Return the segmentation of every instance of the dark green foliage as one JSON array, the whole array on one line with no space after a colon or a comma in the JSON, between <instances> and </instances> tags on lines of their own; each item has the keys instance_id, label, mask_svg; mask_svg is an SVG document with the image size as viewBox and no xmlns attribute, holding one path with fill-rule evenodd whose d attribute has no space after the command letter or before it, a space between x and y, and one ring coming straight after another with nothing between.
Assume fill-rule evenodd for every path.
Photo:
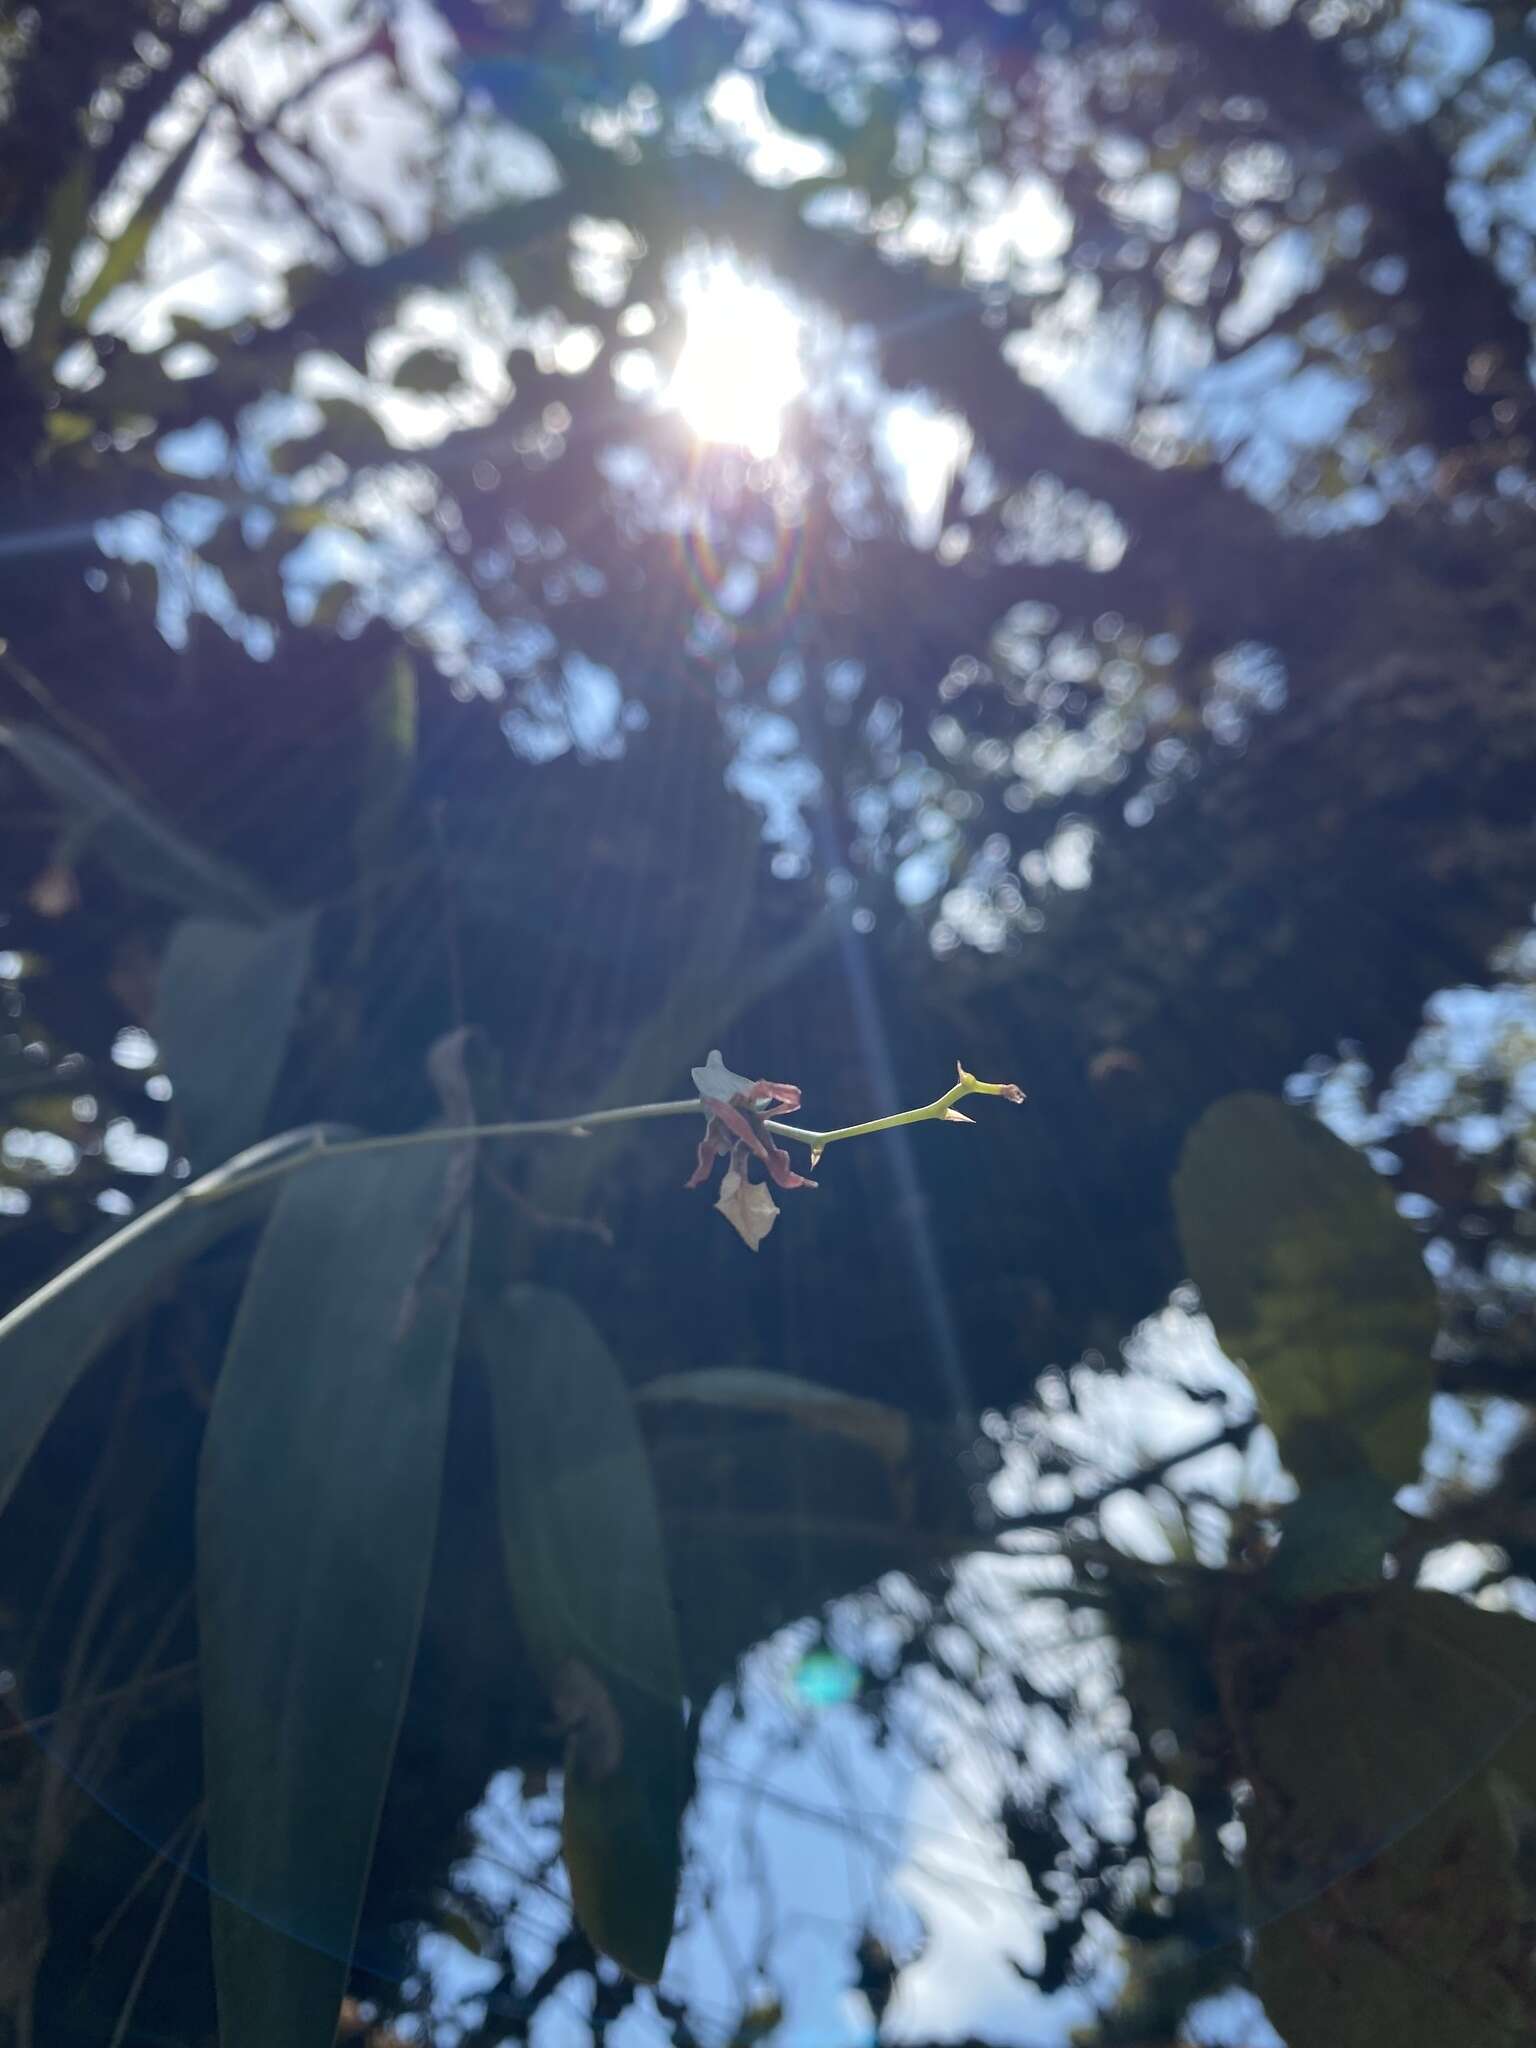
<instances>
[{"instance_id":1,"label":"dark green foliage","mask_svg":"<svg viewBox=\"0 0 1536 2048\"><path fill-rule=\"evenodd\" d=\"M393 382L401 389L424 394L443 395L453 390L461 383L463 373L458 358L448 351L435 348L424 348L414 352L397 366L393 374Z\"/></svg>"},{"instance_id":2,"label":"dark green foliage","mask_svg":"<svg viewBox=\"0 0 1536 2048\"><path fill-rule=\"evenodd\" d=\"M199 849L169 827L125 787L120 774L104 773L77 749L47 732L31 727L0 727L0 741L58 803L71 855L88 852L105 860L130 889L188 911L250 919L269 913L271 907L263 892L227 863Z\"/></svg>"},{"instance_id":3,"label":"dark green foliage","mask_svg":"<svg viewBox=\"0 0 1536 2048\"><path fill-rule=\"evenodd\" d=\"M1446 2040L1517 2041L1536 2005L1536 1891L1532 1885L1536 1824L1536 1653L1528 1620L1482 1612L1442 1595L1397 1591L1331 1603L1290 1619L1286 1638L1257 1645L1235 1675L1234 1726L1241 1728L1239 1765L1257 1794L1249 1837L1249 1883L1257 1938L1255 1978L1276 2027L1288 2041L1366 2048L1388 2038L1409 2048L1433 2048Z\"/></svg>"},{"instance_id":4,"label":"dark green foliage","mask_svg":"<svg viewBox=\"0 0 1536 2048\"><path fill-rule=\"evenodd\" d=\"M221 1162L254 1141L266 1125L273 1091L288 1049L301 993L308 977L315 919L302 915L255 926L205 918L186 918L172 932L161 965L153 1031L167 1065L176 1076L176 1114L187 1156L196 1170Z\"/></svg>"},{"instance_id":5,"label":"dark green foliage","mask_svg":"<svg viewBox=\"0 0 1536 2048\"><path fill-rule=\"evenodd\" d=\"M221 2042L231 2048L286 2041L296 2048L326 2048L334 2033L423 1612L437 1519L444 1437L470 1243L463 1158L448 1146L317 1162L285 1185L251 1270L210 1415L198 1486L198 1580L209 1859Z\"/></svg>"},{"instance_id":6,"label":"dark green foliage","mask_svg":"<svg viewBox=\"0 0 1536 2048\"><path fill-rule=\"evenodd\" d=\"M266 1142L192 1188L174 1195L103 1239L0 1320L0 1503L8 1500L29 1457L80 1375L188 1260L266 1211L276 1191L270 1182L243 1193L236 1183L241 1172L258 1173L312 1144L317 1132L299 1131ZM229 1193L213 1192L230 1181Z\"/></svg>"},{"instance_id":7,"label":"dark green foliage","mask_svg":"<svg viewBox=\"0 0 1536 2048\"><path fill-rule=\"evenodd\" d=\"M566 1742L563 1842L576 1916L596 1947L648 1983L659 1977L672 1932L680 1870L679 1832L686 1791L681 1657L650 1464L624 1380L595 1329L573 1302L535 1288L521 1288L477 1311L478 1347L493 1390L502 1542L513 1599L536 1666L560 1715Z\"/></svg>"}]
</instances>

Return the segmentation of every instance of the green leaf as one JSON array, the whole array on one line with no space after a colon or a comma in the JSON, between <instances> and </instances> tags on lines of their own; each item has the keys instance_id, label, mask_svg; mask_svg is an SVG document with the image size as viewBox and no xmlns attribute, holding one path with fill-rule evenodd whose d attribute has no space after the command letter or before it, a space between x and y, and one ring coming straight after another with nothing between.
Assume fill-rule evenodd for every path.
<instances>
[{"instance_id":1,"label":"green leaf","mask_svg":"<svg viewBox=\"0 0 1536 2048\"><path fill-rule=\"evenodd\" d=\"M167 161L124 227L106 246L99 266L72 309L72 323L83 328L112 290L134 278L147 252L149 241L164 212L175 195L202 142L205 130L201 122L181 147Z\"/></svg>"},{"instance_id":2,"label":"green leaf","mask_svg":"<svg viewBox=\"0 0 1536 2048\"><path fill-rule=\"evenodd\" d=\"M358 596L357 587L349 581L339 579L328 583L318 594L309 623L312 629L327 633L333 631L347 607Z\"/></svg>"},{"instance_id":3,"label":"green leaf","mask_svg":"<svg viewBox=\"0 0 1536 2048\"><path fill-rule=\"evenodd\" d=\"M486 1931L470 1916L453 1908L442 1908L435 1917L435 1931L446 1935L471 1954L478 1957L484 1954L488 1943Z\"/></svg>"},{"instance_id":4,"label":"green leaf","mask_svg":"<svg viewBox=\"0 0 1536 2048\"><path fill-rule=\"evenodd\" d=\"M1265 1570L1265 1590L1279 1600L1310 1602L1338 1592L1379 1587L1383 1577L1383 1554L1402 1532L1403 1518L1395 1504L1395 1488L1367 1468L1342 1477L1314 1478L1280 1516L1284 1542Z\"/></svg>"},{"instance_id":5,"label":"green leaf","mask_svg":"<svg viewBox=\"0 0 1536 2048\"><path fill-rule=\"evenodd\" d=\"M1411 1229L1397 1216L1390 1191L1359 1154L1309 1117L1270 1097L1238 1093L1211 1106L1190 1135L1173 1186L1186 1262L1224 1349L1247 1368L1288 1465L1304 1486L1368 1470L1395 1489L1416 1476L1427 1431L1430 1353L1439 1325L1434 1287Z\"/></svg>"},{"instance_id":6,"label":"green leaf","mask_svg":"<svg viewBox=\"0 0 1536 2048\"><path fill-rule=\"evenodd\" d=\"M45 414L43 422L44 432L49 442L57 449L75 445L89 438L95 429L95 421L86 413L59 407Z\"/></svg>"},{"instance_id":7,"label":"green leaf","mask_svg":"<svg viewBox=\"0 0 1536 2048\"><path fill-rule=\"evenodd\" d=\"M277 1193L273 1181L240 1193L238 1180L314 1143L320 1127L311 1127L269 1140L123 1226L69 1265L0 1320L0 1509L4 1506L53 1417L83 1372L143 1307L180 1265L265 1211ZM229 1184L236 1189L218 1200L204 1199L211 1190Z\"/></svg>"},{"instance_id":8,"label":"green leaf","mask_svg":"<svg viewBox=\"0 0 1536 2048\"><path fill-rule=\"evenodd\" d=\"M385 863L391 838L415 765L419 717L416 669L408 648L397 646L389 657L381 681L365 702L361 770L362 787L354 840L360 868L369 880Z\"/></svg>"},{"instance_id":9,"label":"green leaf","mask_svg":"<svg viewBox=\"0 0 1536 2048\"><path fill-rule=\"evenodd\" d=\"M33 313L29 352L35 368L45 372L51 365L54 347L62 322L62 310L71 270L89 221L93 182L92 160L88 152L78 159L72 171L55 188L48 207L44 228L45 267Z\"/></svg>"},{"instance_id":10,"label":"green leaf","mask_svg":"<svg viewBox=\"0 0 1536 2048\"><path fill-rule=\"evenodd\" d=\"M727 1367L664 1376L645 1384L637 1397L644 1402L695 1403L727 1410L753 1411L781 1416L807 1430L825 1430L868 1445L894 1469L901 1467L911 1452L912 1420L898 1408L789 1375L747 1367Z\"/></svg>"},{"instance_id":11,"label":"green leaf","mask_svg":"<svg viewBox=\"0 0 1536 2048\"><path fill-rule=\"evenodd\" d=\"M260 1136L308 974L314 930L314 914L306 913L259 926L201 917L185 918L173 931L161 965L154 1033L172 1083L188 1154L195 1170L216 1164Z\"/></svg>"},{"instance_id":12,"label":"green leaf","mask_svg":"<svg viewBox=\"0 0 1536 2048\"><path fill-rule=\"evenodd\" d=\"M274 475L281 477L294 477L330 452L330 443L323 431L317 431L294 439L275 444L268 451L268 463Z\"/></svg>"},{"instance_id":13,"label":"green leaf","mask_svg":"<svg viewBox=\"0 0 1536 2048\"><path fill-rule=\"evenodd\" d=\"M423 347L411 353L395 368L392 381L401 390L428 395L446 395L463 383L463 370L459 359L449 351L433 347Z\"/></svg>"},{"instance_id":14,"label":"green leaf","mask_svg":"<svg viewBox=\"0 0 1536 2048\"><path fill-rule=\"evenodd\" d=\"M323 398L318 403L326 425L322 431L327 451L337 454L350 465L360 465L394 458L398 453L377 416L365 405L353 399L338 396Z\"/></svg>"},{"instance_id":15,"label":"green leaf","mask_svg":"<svg viewBox=\"0 0 1536 2048\"><path fill-rule=\"evenodd\" d=\"M501 1523L513 1598L532 1654L568 1731L563 1842L577 1918L594 1945L645 1982L659 1977L672 1933L680 1871L679 1830L687 1789L680 1652L650 1465L627 1386L600 1336L573 1301L536 1288L520 1286L482 1314L481 1344L492 1379Z\"/></svg>"},{"instance_id":16,"label":"green leaf","mask_svg":"<svg viewBox=\"0 0 1536 2048\"><path fill-rule=\"evenodd\" d=\"M73 747L38 728L0 725L0 740L45 787L105 861L133 888L183 909L236 918L264 919L273 909L263 892L236 868L201 850L159 819Z\"/></svg>"},{"instance_id":17,"label":"green leaf","mask_svg":"<svg viewBox=\"0 0 1536 2048\"><path fill-rule=\"evenodd\" d=\"M408 770L416 755L419 719L416 668L408 649L397 647L389 663L384 684L370 703L369 735L371 752L396 775Z\"/></svg>"},{"instance_id":18,"label":"green leaf","mask_svg":"<svg viewBox=\"0 0 1536 2048\"><path fill-rule=\"evenodd\" d=\"M1294 2047L1437 2048L1447 2042L1523 2041L1536 2003L1536 1959L1530 1944L1536 1852L1536 1628L1521 1616L1486 1612L1444 1594L1397 1588L1287 1611L1274 1632L1260 1635L1238 1660L1232 1695L1242 1769L1256 1795L1247 1819L1247 1878L1255 1937L1254 1980L1270 2019Z\"/></svg>"},{"instance_id":19,"label":"green leaf","mask_svg":"<svg viewBox=\"0 0 1536 2048\"><path fill-rule=\"evenodd\" d=\"M331 2048L425 1603L439 1505L446 1422L469 1248L464 1151L444 1144L322 1160L287 1181L256 1256L217 1389L204 1446L198 1505L198 1570L209 1854L221 2048Z\"/></svg>"},{"instance_id":20,"label":"green leaf","mask_svg":"<svg viewBox=\"0 0 1536 2048\"><path fill-rule=\"evenodd\" d=\"M919 1574L985 1544L962 1459L971 1437L950 1426L865 1410L862 1403L802 1392L806 1383L789 1380L784 1395L740 1400L737 1395L770 1376L743 1368L721 1371L721 1398L675 1396L681 1377L651 1384L638 1397L669 1554L689 1693L700 1699L728 1681L738 1660L777 1629L898 1570ZM715 1373L685 1376L709 1382Z\"/></svg>"},{"instance_id":21,"label":"green leaf","mask_svg":"<svg viewBox=\"0 0 1536 2048\"><path fill-rule=\"evenodd\" d=\"M359 790L352 839L360 886L354 957L361 962L373 949L391 872L391 849L397 846L402 813L411 788L416 760L419 714L416 667L408 648L400 643L391 652L378 685L364 701L359 767Z\"/></svg>"},{"instance_id":22,"label":"green leaf","mask_svg":"<svg viewBox=\"0 0 1536 2048\"><path fill-rule=\"evenodd\" d=\"M857 139L859 132L840 117L827 97L802 81L793 70L781 65L766 67L762 76L762 88L767 109L775 122L792 133L812 137L836 153L843 154Z\"/></svg>"}]
</instances>

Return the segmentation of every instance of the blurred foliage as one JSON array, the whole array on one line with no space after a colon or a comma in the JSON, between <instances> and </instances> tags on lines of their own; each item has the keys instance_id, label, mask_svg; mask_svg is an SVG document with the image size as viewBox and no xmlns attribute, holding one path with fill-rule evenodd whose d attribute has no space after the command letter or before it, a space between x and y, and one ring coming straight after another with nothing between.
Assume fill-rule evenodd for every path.
<instances>
[{"instance_id":1,"label":"blurred foliage","mask_svg":"<svg viewBox=\"0 0 1536 2048\"><path fill-rule=\"evenodd\" d=\"M1438 1594L1402 1593L1335 1605L1307 1621L1308 1641L1277 1673L1260 1658L1242 1676L1248 1735L1243 1761L1255 1793L1248 1845L1254 1917L1259 1925L1254 1977L1274 2023L1287 2040L1380 2041L1385 2030L1404 2043L1518 2038L1536 2001L1536 1900L1531 1885L1536 1834L1536 1748L1533 1744L1536 1674L1528 1620L1482 1613ZM1373 1703L1368 1724L1358 1714L1362 1689Z\"/></svg>"},{"instance_id":2,"label":"blurred foliage","mask_svg":"<svg viewBox=\"0 0 1536 2048\"><path fill-rule=\"evenodd\" d=\"M1211 2001L1248 1983L1289 2043L1508 2037L1529 2008L1533 1305L1533 859L1532 33L1522 8L1401 4L683 4L543 0L58 0L0 6L0 1220L6 1294L0 1632L0 2041L207 2043L241 1970L382 2048L398 2023L490 2048L560 2016L712 2045L794 2026L799 1902L763 1865L761 1813L811 1803L771 1763L868 1745L906 1784L972 1786L1005 1980L985 2024L1011 2041L1063 2022L1098 2044L1253 2039L1258 2012ZM683 1184L696 1131L667 1121L378 1173L334 1168L199 1207L183 1180L269 1133L554 1114L676 1094L710 1045L799 1085L821 1126L926 1101L954 1058L1026 1084L1020 1136L907 1132L835 1150L755 1259ZM951 1941L966 1893L863 1817L841 1761L825 1766L845 1851L876 1874L828 1938L878 2030L912 2040L976 1959ZM797 384L759 449L700 438L673 383L703 293L722 275L776 293L801 327ZM401 1305L461 1255L469 1316L415 1358ZM825 1649L859 1675L831 1738L782 1675ZM1294 1500L1241 1377L1211 1363L1181 1283L1190 1277L1276 1435ZM607 1446L617 1478L586 1521L554 1483ZM664 1668L638 1683L619 1623L641 1623ZM720 384L766 382L748 323ZM529 1377L519 1346L587 1361Z\"/></svg>"},{"instance_id":3,"label":"blurred foliage","mask_svg":"<svg viewBox=\"0 0 1536 2048\"><path fill-rule=\"evenodd\" d=\"M1186 1262L1223 1347L1254 1378L1264 1415L1290 1468L1304 1485L1370 1471L1394 1490L1416 1477L1429 1419L1424 1366L1439 1327L1435 1289L1416 1242L1395 1212L1390 1192L1364 1160L1318 1123L1271 1099L1239 1094L1212 1106L1189 1136L1174 1187Z\"/></svg>"}]
</instances>

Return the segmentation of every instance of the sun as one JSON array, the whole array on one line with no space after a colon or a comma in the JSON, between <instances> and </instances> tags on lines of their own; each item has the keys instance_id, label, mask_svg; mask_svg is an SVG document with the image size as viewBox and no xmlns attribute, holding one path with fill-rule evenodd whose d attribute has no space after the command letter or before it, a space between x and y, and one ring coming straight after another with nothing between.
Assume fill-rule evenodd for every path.
<instances>
[{"instance_id":1,"label":"sun","mask_svg":"<svg viewBox=\"0 0 1536 2048\"><path fill-rule=\"evenodd\" d=\"M685 313L685 336L667 391L669 401L701 440L742 449L757 459L769 459L778 449L784 411L805 387L801 321L773 288L750 280L728 262L717 260L696 266L679 285L678 297Z\"/></svg>"}]
</instances>

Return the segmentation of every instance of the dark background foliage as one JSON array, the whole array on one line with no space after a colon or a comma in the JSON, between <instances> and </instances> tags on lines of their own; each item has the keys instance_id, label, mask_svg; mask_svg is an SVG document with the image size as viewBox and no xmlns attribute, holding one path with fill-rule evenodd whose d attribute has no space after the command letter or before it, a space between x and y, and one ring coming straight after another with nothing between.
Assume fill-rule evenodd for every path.
<instances>
[{"instance_id":1,"label":"dark background foliage","mask_svg":"<svg viewBox=\"0 0 1536 2048\"><path fill-rule=\"evenodd\" d=\"M169 935L190 904L0 749L0 1254L17 1300L104 1225L199 1167L198 1090L239 1142L316 1119L401 1131L435 1114L428 1049L469 1026L480 1116L538 1116L681 1095L705 1053L800 1086L821 1127L927 1102L964 1065L1028 1089L1028 1107L837 1147L755 1259L685 1181L697 1129L668 1121L482 1154L476 1229L512 1271L580 1301L638 1391L667 1375L754 1367L887 1404L904 1442L643 1401L693 1698L754 1714L749 1648L828 1603L878 1739L942 1765L946 1714L992 1745L986 1823L1039 1902L1000 2040L1068 2023L1028 1994L1074 1985L1085 2040L1167 2042L1203 1996L1248 1981L1243 1925L1290 1910L1271 1855L1247 1893L1229 1850L1265 1755L1297 1807L1328 1801L1267 1722L1245 1570L1267 1556L1284 1482L1242 1459L1259 1425L1239 1381L1183 1371L1184 1436L1139 1431L1138 1324L1194 1316L1173 1181L1189 1131L1220 1097L1290 1091L1387 1171L1439 1285L1421 1391L1442 1393L1419 1521L1394 1528L1400 1576L1462 1542L1460 1590L1520 1610L1532 1554L1525 1405L1532 1392L1536 518L1531 436L1533 33L1522 7L1401 4L775 5L58 0L0 8L0 723L56 738L312 935L271 1099L191 1032L181 1061L159 1018ZM0 1598L17 1727L0 1732L0 2022L17 2042L212 2039L189 1577L194 1459L250 1248L241 1236L205 1255L81 1383L8 1509ZM635 1998L568 1928L537 1783L561 1755L497 1568L485 1386L457 1384L432 1593L359 1949L356 2028L446 2011L419 1928L456 1926L497 1968L461 2039L515 2040L571 1991L595 2035ZM688 328L684 266L704 249L779 289L802 321L807 374L771 458L700 442L661 389ZM1355 1742L1392 1689L1398 1621L1324 1606L1297 1623L1272 1696ZM767 1935L713 2000L684 1972L628 2017L679 2040L728 2038L788 1987ZM1414 2038L1363 1965L1280 2013L1295 1958L1255 1980L1290 2041ZM487 1899L453 1859L493 1774L521 1771L535 1846L511 1890ZM833 1934L877 2025L923 1945L918 1915L886 1901ZM1031 1560L1007 1591L952 1564L1008 1523ZM891 454L892 421L940 423L926 507ZM1151 1563L1104 1511L1140 1493L1179 1536ZM1112 1826L1041 1733L1124 1774ZM684 1911L706 1921L724 1832L691 1836ZM1029 1648L1042 1590L1071 1641L1109 1646L1107 1667ZM1423 2027L1505 2026L1462 1980ZM1314 1676L1352 1627L1360 1696L1338 1702ZM1444 1846L1429 1846L1412 1910L1448 1911ZM1406 1769L1406 1806L1442 1814L1441 1760ZM1530 1669L1514 1620L1478 1668ZM1183 1849L1162 1847L1170 1790L1188 1809ZM1365 1808L1362 1840L1400 1833L1404 1814ZM1380 1939L1411 1949L1400 1898Z\"/></svg>"}]
</instances>

